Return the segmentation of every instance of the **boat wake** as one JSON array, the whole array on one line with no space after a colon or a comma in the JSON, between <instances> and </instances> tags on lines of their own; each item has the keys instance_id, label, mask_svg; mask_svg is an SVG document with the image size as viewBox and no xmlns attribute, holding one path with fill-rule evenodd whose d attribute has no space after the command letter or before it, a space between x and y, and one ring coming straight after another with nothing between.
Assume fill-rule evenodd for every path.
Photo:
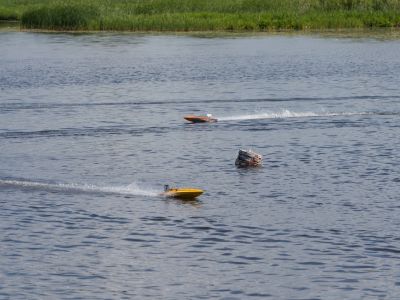
<instances>
[{"instance_id":1,"label":"boat wake","mask_svg":"<svg viewBox=\"0 0 400 300\"><path fill-rule=\"evenodd\" d=\"M346 112L338 112L334 113L328 112L294 112L287 110L283 110L279 112L269 112L253 114L239 115L235 116L219 117L218 120L221 121L229 121L244 120L267 119L272 119L295 118L319 117L327 117L346 116L363 115L367 115L370 113L362 112L352 112L354 113Z\"/></svg>"},{"instance_id":2,"label":"boat wake","mask_svg":"<svg viewBox=\"0 0 400 300\"><path fill-rule=\"evenodd\" d=\"M24 180L0 180L0 186L6 187L10 187L18 189L28 189L43 190L55 192L64 192L87 193L108 193L112 194L133 195L154 197L158 195L159 193L155 191L145 189L138 187L136 183L132 183L128 185L124 186L100 186L89 184L61 183L53 183L39 182Z\"/></svg>"}]
</instances>

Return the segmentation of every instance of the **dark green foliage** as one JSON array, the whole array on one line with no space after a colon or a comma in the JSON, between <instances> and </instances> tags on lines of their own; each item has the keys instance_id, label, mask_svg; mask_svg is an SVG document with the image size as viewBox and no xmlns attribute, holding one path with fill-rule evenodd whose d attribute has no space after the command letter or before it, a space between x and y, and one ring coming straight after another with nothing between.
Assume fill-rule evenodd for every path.
<instances>
[{"instance_id":1,"label":"dark green foliage","mask_svg":"<svg viewBox=\"0 0 400 300\"><path fill-rule=\"evenodd\" d=\"M99 17L99 10L93 6L88 5L71 3L66 4L60 3L44 6L26 11L22 16L21 21L22 26L26 28L36 28L58 30L76 30L88 28L89 23L90 21Z\"/></svg>"},{"instance_id":2,"label":"dark green foliage","mask_svg":"<svg viewBox=\"0 0 400 300\"><path fill-rule=\"evenodd\" d=\"M0 20L16 20L18 17L18 15L16 11L8 8L0 7Z\"/></svg>"}]
</instances>

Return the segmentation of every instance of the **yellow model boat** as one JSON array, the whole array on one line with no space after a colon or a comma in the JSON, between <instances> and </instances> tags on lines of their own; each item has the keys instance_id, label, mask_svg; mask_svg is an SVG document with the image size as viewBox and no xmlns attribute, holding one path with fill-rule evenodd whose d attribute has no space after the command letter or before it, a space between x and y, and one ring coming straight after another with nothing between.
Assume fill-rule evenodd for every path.
<instances>
[{"instance_id":1,"label":"yellow model boat","mask_svg":"<svg viewBox=\"0 0 400 300\"><path fill-rule=\"evenodd\" d=\"M201 195L204 191L200 189L190 188L170 188L166 186L164 191L162 194L163 196L184 199L193 199Z\"/></svg>"}]
</instances>

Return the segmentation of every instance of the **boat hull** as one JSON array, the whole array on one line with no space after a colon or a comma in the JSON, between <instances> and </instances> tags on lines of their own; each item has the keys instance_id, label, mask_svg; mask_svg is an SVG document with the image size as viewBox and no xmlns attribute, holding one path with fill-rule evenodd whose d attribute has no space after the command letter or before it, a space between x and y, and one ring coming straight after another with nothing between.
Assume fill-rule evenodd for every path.
<instances>
[{"instance_id":1,"label":"boat hull","mask_svg":"<svg viewBox=\"0 0 400 300\"><path fill-rule=\"evenodd\" d=\"M211 117L205 116L198 116L192 115L188 115L184 117L184 119L192 123L208 123L217 122L217 119Z\"/></svg>"},{"instance_id":2,"label":"boat hull","mask_svg":"<svg viewBox=\"0 0 400 300\"><path fill-rule=\"evenodd\" d=\"M187 188L178 188L176 189L170 189L162 194L163 196L176 198L185 199L193 199L201 195L204 191L199 189Z\"/></svg>"}]
</instances>

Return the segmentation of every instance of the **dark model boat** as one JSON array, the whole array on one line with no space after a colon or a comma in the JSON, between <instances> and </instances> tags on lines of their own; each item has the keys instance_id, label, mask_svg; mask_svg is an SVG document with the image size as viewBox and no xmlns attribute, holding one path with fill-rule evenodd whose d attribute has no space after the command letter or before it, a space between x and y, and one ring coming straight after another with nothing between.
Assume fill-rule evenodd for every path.
<instances>
[{"instance_id":1,"label":"dark model boat","mask_svg":"<svg viewBox=\"0 0 400 300\"><path fill-rule=\"evenodd\" d=\"M211 122L215 122L219 121L215 118L213 118L211 114L207 114L206 116L200 116L190 115L184 116L184 119L190 122L195 123L202 123Z\"/></svg>"},{"instance_id":2,"label":"dark model boat","mask_svg":"<svg viewBox=\"0 0 400 300\"><path fill-rule=\"evenodd\" d=\"M235 165L239 167L259 166L262 165L262 155L259 154L251 150L244 150L240 149L238 155L238 156L235 162Z\"/></svg>"}]
</instances>

